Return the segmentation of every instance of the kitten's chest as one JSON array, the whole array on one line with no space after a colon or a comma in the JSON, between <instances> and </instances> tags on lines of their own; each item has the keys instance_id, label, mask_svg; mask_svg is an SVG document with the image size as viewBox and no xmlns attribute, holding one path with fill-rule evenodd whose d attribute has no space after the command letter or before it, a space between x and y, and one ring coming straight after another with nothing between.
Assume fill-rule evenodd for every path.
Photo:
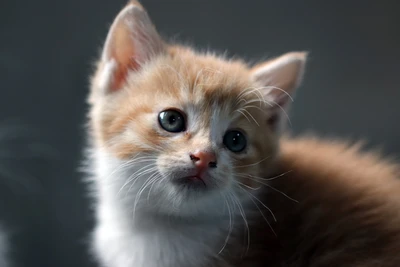
<instances>
[{"instance_id":1,"label":"kitten's chest","mask_svg":"<svg viewBox=\"0 0 400 267\"><path fill-rule=\"evenodd\" d=\"M215 266L215 257L218 253L218 248L223 245L222 239L219 235L194 227L178 231L174 229L166 229L162 227L154 227L150 229L116 233L115 231L103 230L99 227L97 234L97 245L102 247L97 247L99 253L105 262L110 263L105 266L120 267L192 267Z\"/></svg>"},{"instance_id":2,"label":"kitten's chest","mask_svg":"<svg viewBox=\"0 0 400 267\"><path fill-rule=\"evenodd\" d=\"M205 266L210 263L211 257L214 253L214 249L211 248L216 241L201 235L195 231L192 233L187 232L183 233L173 232L174 231L166 233L159 233L156 237L144 239L140 237L135 244L146 249L137 253L138 258L143 258L139 261L144 263L140 266L159 267L163 266L168 267L194 267Z\"/></svg>"}]
</instances>

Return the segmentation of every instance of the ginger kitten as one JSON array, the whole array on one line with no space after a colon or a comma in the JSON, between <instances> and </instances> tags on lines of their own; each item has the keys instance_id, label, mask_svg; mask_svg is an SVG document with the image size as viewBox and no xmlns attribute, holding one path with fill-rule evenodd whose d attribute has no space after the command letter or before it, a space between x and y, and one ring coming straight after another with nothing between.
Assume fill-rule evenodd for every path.
<instances>
[{"instance_id":1,"label":"ginger kitten","mask_svg":"<svg viewBox=\"0 0 400 267\"><path fill-rule=\"evenodd\" d=\"M161 38L141 5L133 0L119 13L110 29L91 84L89 123L90 141L89 158L92 184L95 194L96 225L92 242L94 254L102 265L108 267L290 266L399 266L400 181L394 179L399 175L398 166L382 162L370 155L359 155L355 149L338 143L324 142L309 138L294 140L280 138L291 99L303 76L306 53L292 52L253 67L239 60L231 60L209 53L199 53L188 47L170 45Z\"/></svg>"}]
</instances>

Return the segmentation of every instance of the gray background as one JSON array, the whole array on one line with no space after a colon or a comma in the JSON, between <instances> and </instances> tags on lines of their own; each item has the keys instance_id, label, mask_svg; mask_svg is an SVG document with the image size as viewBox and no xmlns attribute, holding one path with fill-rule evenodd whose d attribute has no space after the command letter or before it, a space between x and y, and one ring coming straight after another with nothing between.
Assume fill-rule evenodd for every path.
<instances>
[{"instance_id":1,"label":"gray background","mask_svg":"<svg viewBox=\"0 0 400 267\"><path fill-rule=\"evenodd\" d=\"M85 102L91 65L105 37L108 27L121 7L125 4L125 0L71 0L65 1L43 0L28 1L0 0L0 112L1 132L8 131L7 139L0 143L1 170L0 197L0 212L3 223L12 233L12 256L16 266L69 266L95 266L88 258L85 239L92 224L91 212L78 168L85 136L83 128L86 107ZM373 146L383 145L385 152L395 155L400 152L400 109L398 105L400 98L400 29L400 1L284 1L183 0L179 1L142 0L161 34L194 43L199 47L207 47L252 59L274 56L292 50L307 50L311 52L305 80L299 92L292 111L293 132L299 133L309 130L328 136L337 136L353 138L367 138ZM15 127L8 132L9 124Z\"/></svg>"}]
</instances>

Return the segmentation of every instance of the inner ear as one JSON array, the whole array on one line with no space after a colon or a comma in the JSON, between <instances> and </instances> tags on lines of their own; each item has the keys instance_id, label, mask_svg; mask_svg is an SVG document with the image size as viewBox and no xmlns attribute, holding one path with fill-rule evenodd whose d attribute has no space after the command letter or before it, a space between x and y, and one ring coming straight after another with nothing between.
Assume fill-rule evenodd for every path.
<instances>
[{"instance_id":1,"label":"inner ear","mask_svg":"<svg viewBox=\"0 0 400 267\"><path fill-rule=\"evenodd\" d=\"M252 80L260 86L268 87L267 89L268 95L279 97L282 93L290 95L294 95L295 91L300 84L303 78L305 65L307 56L307 52L291 52L255 66L251 70Z\"/></svg>"},{"instance_id":2,"label":"inner ear","mask_svg":"<svg viewBox=\"0 0 400 267\"><path fill-rule=\"evenodd\" d=\"M164 44L152 23L147 13L139 3L132 1L117 15L109 31L103 50L101 61L103 67L100 73L103 89L104 92L111 92L119 90L123 86L126 81L127 76L130 71L134 72L140 70L142 66L156 56L164 51Z\"/></svg>"},{"instance_id":3,"label":"inner ear","mask_svg":"<svg viewBox=\"0 0 400 267\"><path fill-rule=\"evenodd\" d=\"M288 95L286 94L282 94L282 95L271 102L269 102L267 115L268 114L267 120L267 124L270 129L275 132L281 130L281 129L284 125L285 119L287 119L290 103L293 99Z\"/></svg>"},{"instance_id":4,"label":"inner ear","mask_svg":"<svg viewBox=\"0 0 400 267\"><path fill-rule=\"evenodd\" d=\"M269 116L267 120L267 124L272 131L276 131L279 121L279 114L275 112L270 115Z\"/></svg>"},{"instance_id":5,"label":"inner ear","mask_svg":"<svg viewBox=\"0 0 400 267\"><path fill-rule=\"evenodd\" d=\"M288 110L293 99L296 90L302 81L307 53L303 52L291 52L256 66L251 69L252 80L260 90L267 104L265 106L267 115L268 113L267 122L268 126L274 131L280 131L284 125L287 117Z\"/></svg>"}]
</instances>

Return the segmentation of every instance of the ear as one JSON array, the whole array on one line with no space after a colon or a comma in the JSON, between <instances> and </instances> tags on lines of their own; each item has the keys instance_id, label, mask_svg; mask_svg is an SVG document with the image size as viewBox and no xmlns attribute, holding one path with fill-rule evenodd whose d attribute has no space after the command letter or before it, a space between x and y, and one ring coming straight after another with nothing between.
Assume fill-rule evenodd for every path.
<instances>
[{"instance_id":1,"label":"ear","mask_svg":"<svg viewBox=\"0 0 400 267\"><path fill-rule=\"evenodd\" d=\"M307 56L307 52L290 52L274 59L253 67L251 71L252 79L258 86L262 87L261 91L267 103L268 115L267 122L273 131L277 131L281 130L285 123L288 115L287 114L290 103L293 99L296 90L302 80Z\"/></svg>"},{"instance_id":2,"label":"ear","mask_svg":"<svg viewBox=\"0 0 400 267\"><path fill-rule=\"evenodd\" d=\"M102 87L101 90L106 93L112 92L118 90L123 86L130 71L137 71L153 57L163 52L164 48L164 44L143 7L136 1L130 1L126 7L117 15L108 33L103 50L100 64L101 68L98 86Z\"/></svg>"}]
</instances>

